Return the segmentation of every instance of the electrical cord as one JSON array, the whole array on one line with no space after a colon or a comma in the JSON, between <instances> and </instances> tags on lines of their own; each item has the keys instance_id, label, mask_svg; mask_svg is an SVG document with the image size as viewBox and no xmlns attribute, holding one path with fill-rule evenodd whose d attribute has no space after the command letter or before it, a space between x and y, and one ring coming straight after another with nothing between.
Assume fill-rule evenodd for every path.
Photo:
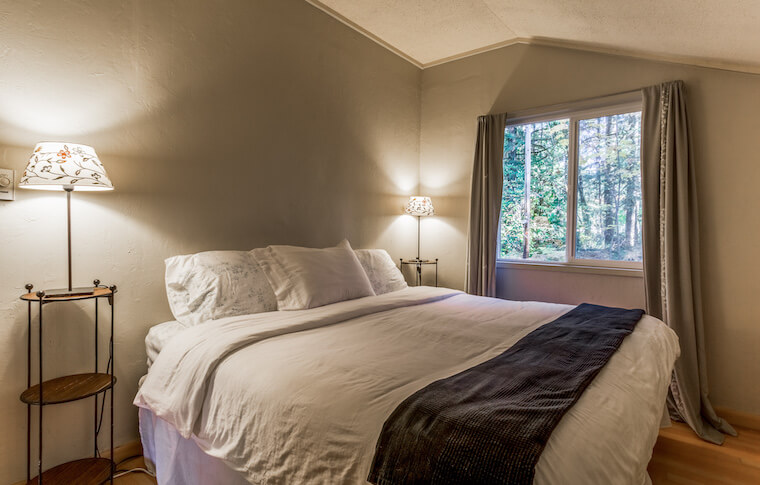
<instances>
[{"instance_id":1,"label":"electrical cord","mask_svg":"<svg viewBox=\"0 0 760 485\"><path fill-rule=\"evenodd\" d=\"M101 457L98 440L100 432L102 427L105 404L105 393L102 397L99 421L95 433L95 449L97 457ZM113 359L113 335L111 335L109 342L109 358L107 364L106 373L111 374L111 367ZM108 288L108 286L99 284L100 283L97 279L95 282L95 288ZM97 404L98 395L96 395L95 398ZM113 388L109 391L113 393Z\"/></svg>"},{"instance_id":2,"label":"electrical cord","mask_svg":"<svg viewBox=\"0 0 760 485\"><path fill-rule=\"evenodd\" d=\"M125 470L117 470L113 478L117 478L126 475L130 473L144 473L152 477L155 477L155 474L145 468L139 467Z\"/></svg>"},{"instance_id":3,"label":"electrical cord","mask_svg":"<svg viewBox=\"0 0 760 485\"><path fill-rule=\"evenodd\" d=\"M131 473L144 473L152 477L157 475L146 468L142 467L137 467L129 469L118 469L119 466L127 462L138 458L142 458L144 455L139 454L127 457L119 461L115 466L114 476L113 477L114 479ZM110 477L100 484L102 485L109 481L110 481Z\"/></svg>"},{"instance_id":4,"label":"electrical cord","mask_svg":"<svg viewBox=\"0 0 760 485\"><path fill-rule=\"evenodd\" d=\"M98 444L98 439L101 429L103 421L104 411L106 398L105 400L105 393L102 397L100 415L99 423L98 424L95 435L95 444L97 456L100 457L101 455ZM109 341L109 358L107 364L106 373L109 374L111 373L111 369L113 358L113 336ZM110 392L113 392L113 388L111 388Z\"/></svg>"},{"instance_id":5,"label":"electrical cord","mask_svg":"<svg viewBox=\"0 0 760 485\"><path fill-rule=\"evenodd\" d=\"M101 453L99 449L98 439L102 426L105 407L105 394L104 394L101 401L100 418L95 433L95 448L97 457L101 457ZM155 474L145 468L137 467L136 468L124 470L115 470L114 478L123 476L129 473L138 472L145 473L155 478ZM106 374L112 374L113 358L113 346L114 340L112 334L109 340L109 357L106 368ZM120 462L114 465L114 469L120 465L130 460L141 457L143 455L134 455L121 460ZM107 286L98 284L96 280L96 287L103 288L108 288ZM112 394L114 390L112 386L109 390ZM98 397L96 394L96 404ZM112 479L110 476L108 480Z\"/></svg>"}]
</instances>

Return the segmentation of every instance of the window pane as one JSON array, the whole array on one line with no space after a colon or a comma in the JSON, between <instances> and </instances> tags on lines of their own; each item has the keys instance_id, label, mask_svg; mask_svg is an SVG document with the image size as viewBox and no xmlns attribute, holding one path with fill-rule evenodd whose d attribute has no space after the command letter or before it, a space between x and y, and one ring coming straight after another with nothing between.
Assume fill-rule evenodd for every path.
<instances>
[{"instance_id":1,"label":"window pane","mask_svg":"<svg viewBox=\"0 0 760 485\"><path fill-rule=\"evenodd\" d=\"M566 261L567 179L569 132L569 119L507 126L505 132L504 155L504 180L501 213L501 233L500 258L525 259L545 261Z\"/></svg>"},{"instance_id":2,"label":"window pane","mask_svg":"<svg viewBox=\"0 0 760 485\"><path fill-rule=\"evenodd\" d=\"M641 234L640 120L640 112L635 112L579 121L579 152L577 190L576 240L576 258L617 261L642 261Z\"/></svg>"}]
</instances>

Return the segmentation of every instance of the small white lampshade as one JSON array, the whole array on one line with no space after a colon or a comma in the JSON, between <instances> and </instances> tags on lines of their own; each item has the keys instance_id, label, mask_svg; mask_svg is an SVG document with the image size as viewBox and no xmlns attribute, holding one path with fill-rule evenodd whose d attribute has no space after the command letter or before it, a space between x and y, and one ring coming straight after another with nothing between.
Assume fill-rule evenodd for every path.
<instances>
[{"instance_id":1,"label":"small white lampshade","mask_svg":"<svg viewBox=\"0 0 760 485\"><path fill-rule=\"evenodd\" d=\"M433 205L430 197L420 196L411 196L406 207L405 212L414 216L431 216L435 214Z\"/></svg>"},{"instance_id":2,"label":"small white lampshade","mask_svg":"<svg viewBox=\"0 0 760 485\"><path fill-rule=\"evenodd\" d=\"M104 168L92 147L84 145L58 142L45 142L37 144L19 183L19 187L28 189L49 190L65 190L92 191L113 190L113 186Z\"/></svg>"}]
</instances>

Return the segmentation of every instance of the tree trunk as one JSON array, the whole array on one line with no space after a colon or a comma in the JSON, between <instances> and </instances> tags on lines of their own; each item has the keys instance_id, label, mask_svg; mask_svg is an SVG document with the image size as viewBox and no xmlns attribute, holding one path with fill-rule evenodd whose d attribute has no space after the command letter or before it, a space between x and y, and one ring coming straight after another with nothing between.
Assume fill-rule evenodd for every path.
<instances>
[{"instance_id":1,"label":"tree trunk","mask_svg":"<svg viewBox=\"0 0 760 485\"><path fill-rule=\"evenodd\" d=\"M586 195L586 189L581 171L581 162L580 145L578 152L577 185L578 201L576 205L576 234L573 235L577 243L576 252L579 246L578 241L579 241L578 234L583 233L593 235L594 230L592 216L593 218L593 211L590 207ZM593 203L594 192L593 179L588 178L590 196ZM593 161L589 159L588 164L593 166ZM591 247L593 248L593 238ZM584 247L583 249L589 249Z\"/></svg>"},{"instance_id":2,"label":"tree trunk","mask_svg":"<svg viewBox=\"0 0 760 485\"><path fill-rule=\"evenodd\" d=\"M523 259L528 259L530 255L530 231L531 209L531 174L532 152L532 136L533 126L529 123L525 128L525 172L524 211L524 220L523 224L524 228L523 241Z\"/></svg>"},{"instance_id":3,"label":"tree trunk","mask_svg":"<svg viewBox=\"0 0 760 485\"><path fill-rule=\"evenodd\" d=\"M639 212L640 202L635 200L634 207L635 207L634 214L634 231L633 229L634 238L631 243L635 246L641 240L639 222L639 218L637 217Z\"/></svg>"},{"instance_id":4,"label":"tree trunk","mask_svg":"<svg viewBox=\"0 0 760 485\"><path fill-rule=\"evenodd\" d=\"M633 199L634 190L633 183L629 182L627 185L626 201L625 208L625 215L626 219L625 226L625 233L626 247L631 248L636 244L633 237L634 225L634 206L635 202Z\"/></svg>"},{"instance_id":5,"label":"tree trunk","mask_svg":"<svg viewBox=\"0 0 760 485\"><path fill-rule=\"evenodd\" d=\"M606 136L603 144L604 152L602 158L603 162L603 177L604 181L603 190L603 217L604 225L603 229L605 250L611 250L615 232L613 208L614 201L613 198L613 190L611 180L611 168L607 157L609 138L611 134L611 117L605 117L605 132Z\"/></svg>"}]
</instances>

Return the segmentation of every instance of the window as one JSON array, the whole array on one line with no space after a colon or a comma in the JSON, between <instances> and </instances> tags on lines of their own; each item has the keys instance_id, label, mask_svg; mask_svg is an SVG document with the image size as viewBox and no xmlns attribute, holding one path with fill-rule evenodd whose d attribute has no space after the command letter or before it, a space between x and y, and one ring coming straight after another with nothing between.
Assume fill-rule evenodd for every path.
<instances>
[{"instance_id":1,"label":"window","mask_svg":"<svg viewBox=\"0 0 760 485\"><path fill-rule=\"evenodd\" d=\"M541 114L509 120L505 130L503 163L504 179L500 223L500 259L641 268L642 255L641 238L641 193L640 152L641 102L590 110L564 111L562 115Z\"/></svg>"}]
</instances>

